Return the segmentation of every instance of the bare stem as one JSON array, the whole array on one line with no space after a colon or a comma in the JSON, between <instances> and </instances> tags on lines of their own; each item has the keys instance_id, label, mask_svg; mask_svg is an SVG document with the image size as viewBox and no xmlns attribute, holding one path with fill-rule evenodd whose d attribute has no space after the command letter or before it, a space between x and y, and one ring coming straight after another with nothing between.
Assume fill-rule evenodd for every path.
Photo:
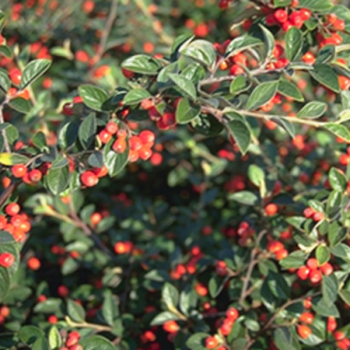
<instances>
[{"instance_id":1,"label":"bare stem","mask_svg":"<svg viewBox=\"0 0 350 350\"><path fill-rule=\"evenodd\" d=\"M239 301L239 304L242 306L246 297L250 279L253 272L254 267L258 261L255 259L257 254L259 253L259 246L260 242L263 237L267 232L268 231L264 230L259 233L259 234L257 238L255 247L253 248L251 252L250 259L247 271L245 278Z\"/></svg>"},{"instance_id":2,"label":"bare stem","mask_svg":"<svg viewBox=\"0 0 350 350\"><path fill-rule=\"evenodd\" d=\"M117 12L118 0L113 0L110 10L106 25L103 31L98 49L94 59L94 62L98 62L100 60L106 49L107 42L114 22L117 16Z\"/></svg>"}]
</instances>

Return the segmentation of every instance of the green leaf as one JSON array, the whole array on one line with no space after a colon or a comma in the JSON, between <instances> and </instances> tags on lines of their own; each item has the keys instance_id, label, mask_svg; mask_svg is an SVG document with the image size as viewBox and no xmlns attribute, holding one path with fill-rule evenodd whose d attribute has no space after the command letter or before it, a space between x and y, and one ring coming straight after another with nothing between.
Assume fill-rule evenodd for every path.
<instances>
[{"instance_id":1,"label":"green leaf","mask_svg":"<svg viewBox=\"0 0 350 350\"><path fill-rule=\"evenodd\" d=\"M20 85L20 89L22 90L32 83L41 76L49 69L51 65L51 61L47 59L38 59L33 61L32 61L28 64L27 64L22 73L22 76Z\"/></svg>"},{"instance_id":2,"label":"green leaf","mask_svg":"<svg viewBox=\"0 0 350 350\"><path fill-rule=\"evenodd\" d=\"M299 118L310 119L314 119L318 118L324 114L326 112L327 108L327 104L323 102L312 101L307 104L301 109L297 115Z\"/></svg>"},{"instance_id":3,"label":"green leaf","mask_svg":"<svg viewBox=\"0 0 350 350\"><path fill-rule=\"evenodd\" d=\"M122 63L122 67L130 71L141 74L148 75L156 75L158 71L160 68L158 61L157 61L151 57L146 55L140 54L141 55L136 55L131 57L127 59Z\"/></svg>"},{"instance_id":4,"label":"green leaf","mask_svg":"<svg viewBox=\"0 0 350 350\"><path fill-rule=\"evenodd\" d=\"M235 201L241 204L248 205L250 206L257 205L259 201L259 199L257 195L251 192L247 191L240 191L242 192L237 192L229 195L227 199Z\"/></svg>"},{"instance_id":5,"label":"green leaf","mask_svg":"<svg viewBox=\"0 0 350 350\"><path fill-rule=\"evenodd\" d=\"M316 62L317 64L330 62L334 60L336 55L335 45L326 45L321 49L317 55L316 60Z\"/></svg>"},{"instance_id":6,"label":"green leaf","mask_svg":"<svg viewBox=\"0 0 350 350\"><path fill-rule=\"evenodd\" d=\"M203 40L196 40L180 49L180 53L207 67L211 67L216 61L216 53L213 46L210 42Z\"/></svg>"},{"instance_id":7,"label":"green leaf","mask_svg":"<svg viewBox=\"0 0 350 350\"><path fill-rule=\"evenodd\" d=\"M291 1L293 0L273 0L274 7L283 7L291 5Z\"/></svg>"},{"instance_id":8,"label":"green leaf","mask_svg":"<svg viewBox=\"0 0 350 350\"><path fill-rule=\"evenodd\" d=\"M22 342L28 345L29 345L33 344L36 340L44 337L46 335L45 334L42 330L37 327L29 325L25 326L23 326L18 333L18 336Z\"/></svg>"},{"instance_id":9,"label":"green leaf","mask_svg":"<svg viewBox=\"0 0 350 350\"><path fill-rule=\"evenodd\" d=\"M55 349L61 347L63 343L61 336L56 326L52 326L49 332L48 336L48 340L50 348Z\"/></svg>"},{"instance_id":10,"label":"green leaf","mask_svg":"<svg viewBox=\"0 0 350 350\"><path fill-rule=\"evenodd\" d=\"M331 305L337 300L337 296L339 287L338 282L334 274L330 276L323 276L322 281L322 291L323 299L326 304Z\"/></svg>"},{"instance_id":11,"label":"green leaf","mask_svg":"<svg viewBox=\"0 0 350 350\"><path fill-rule=\"evenodd\" d=\"M293 252L287 256L287 257L280 261L280 265L285 269L296 268L298 268L304 265L305 263L305 261L308 256L309 255L300 250Z\"/></svg>"},{"instance_id":12,"label":"green leaf","mask_svg":"<svg viewBox=\"0 0 350 350\"><path fill-rule=\"evenodd\" d=\"M95 138L95 135L97 130L97 126L95 113L90 113L83 121L80 126L79 129L78 134L80 142L84 149L88 149L93 143Z\"/></svg>"},{"instance_id":13,"label":"green leaf","mask_svg":"<svg viewBox=\"0 0 350 350\"><path fill-rule=\"evenodd\" d=\"M331 1L329 0L299 0L299 4L298 7L301 8L307 8L311 10L312 11L320 12L324 12L332 9L333 5Z\"/></svg>"},{"instance_id":14,"label":"green leaf","mask_svg":"<svg viewBox=\"0 0 350 350\"><path fill-rule=\"evenodd\" d=\"M163 287L162 290L162 299L165 304L169 310L176 308L177 305L179 301L179 293L177 289L172 285L170 283L166 282Z\"/></svg>"},{"instance_id":15,"label":"green leaf","mask_svg":"<svg viewBox=\"0 0 350 350\"><path fill-rule=\"evenodd\" d=\"M83 85L78 88L78 90L79 94L83 100L86 105L93 110L100 111L102 111L107 108L105 108L105 104L108 98L108 96L106 92L102 89L98 87L91 85Z\"/></svg>"},{"instance_id":16,"label":"green leaf","mask_svg":"<svg viewBox=\"0 0 350 350\"><path fill-rule=\"evenodd\" d=\"M170 320L179 320L179 317L171 312L167 311L164 311L159 314L151 321L151 325L161 325Z\"/></svg>"},{"instance_id":17,"label":"green leaf","mask_svg":"<svg viewBox=\"0 0 350 350\"><path fill-rule=\"evenodd\" d=\"M231 82L230 87L230 94L236 95L246 90L250 87L250 84L244 76L238 76Z\"/></svg>"},{"instance_id":18,"label":"green leaf","mask_svg":"<svg viewBox=\"0 0 350 350\"><path fill-rule=\"evenodd\" d=\"M302 94L298 88L295 84L286 80L283 79L279 81L278 90L279 93L287 97L289 97L295 100L295 101L302 102L304 101L304 98Z\"/></svg>"},{"instance_id":19,"label":"green leaf","mask_svg":"<svg viewBox=\"0 0 350 350\"><path fill-rule=\"evenodd\" d=\"M46 141L46 137L45 136L42 132L39 132L35 134L32 139L33 145L38 148L41 152L47 151L48 149Z\"/></svg>"},{"instance_id":20,"label":"green leaf","mask_svg":"<svg viewBox=\"0 0 350 350\"><path fill-rule=\"evenodd\" d=\"M194 350L206 350L205 341L210 335L205 333L197 333L191 336L190 336L186 343L186 345L189 349Z\"/></svg>"},{"instance_id":21,"label":"green leaf","mask_svg":"<svg viewBox=\"0 0 350 350\"><path fill-rule=\"evenodd\" d=\"M347 186L347 180L343 172L336 168L332 167L329 173L329 181L331 186L333 190L340 191L342 192L346 190Z\"/></svg>"},{"instance_id":22,"label":"green leaf","mask_svg":"<svg viewBox=\"0 0 350 350\"><path fill-rule=\"evenodd\" d=\"M185 315L189 315L192 309L195 309L197 305L198 297L197 293L193 290L183 290L180 295L180 300L179 305L181 310Z\"/></svg>"},{"instance_id":23,"label":"green leaf","mask_svg":"<svg viewBox=\"0 0 350 350\"><path fill-rule=\"evenodd\" d=\"M208 285L210 296L213 298L215 298L220 294L224 287L224 282L223 278L217 275L215 275L210 278Z\"/></svg>"},{"instance_id":24,"label":"green leaf","mask_svg":"<svg viewBox=\"0 0 350 350\"><path fill-rule=\"evenodd\" d=\"M246 35L240 36L232 40L226 49L226 58L231 56L246 49L254 47L263 44L262 41L257 38L251 36L247 34Z\"/></svg>"},{"instance_id":25,"label":"green leaf","mask_svg":"<svg viewBox=\"0 0 350 350\"><path fill-rule=\"evenodd\" d=\"M68 186L69 184L69 180L70 176L69 171L69 166L67 165L61 168L52 169L50 169L46 178L48 187L51 192L55 195L57 195L64 191Z\"/></svg>"},{"instance_id":26,"label":"green leaf","mask_svg":"<svg viewBox=\"0 0 350 350\"><path fill-rule=\"evenodd\" d=\"M246 124L242 122L237 120L233 120L227 124L228 130L229 132L236 142L239 148L243 155L247 152L251 141L251 133L249 129Z\"/></svg>"},{"instance_id":27,"label":"green leaf","mask_svg":"<svg viewBox=\"0 0 350 350\"><path fill-rule=\"evenodd\" d=\"M96 335L88 337L87 337L80 341L79 343L84 349L85 350L117 350L117 348L108 340L104 337Z\"/></svg>"},{"instance_id":28,"label":"green leaf","mask_svg":"<svg viewBox=\"0 0 350 350\"><path fill-rule=\"evenodd\" d=\"M179 51L182 49L180 48L184 48L193 40L194 36L190 33L186 33L176 37L173 42L171 49L171 60L172 62L177 60Z\"/></svg>"},{"instance_id":29,"label":"green leaf","mask_svg":"<svg viewBox=\"0 0 350 350\"><path fill-rule=\"evenodd\" d=\"M349 306L350 306L350 291L342 289L343 290L340 290L339 294L342 300Z\"/></svg>"},{"instance_id":30,"label":"green leaf","mask_svg":"<svg viewBox=\"0 0 350 350\"><path fill-rule=\"evenodd\" d=\"M186 124L197 117L200 113L200 107L196 106L191 106L190 102L187 98L182 98L180 102L178 104L176 110L176 120L178 124Z\"/></svg>"},{"instance_id":31,"label":"green leaf","mask_svg":"<svg viewBox=\"0 0 350 350\"><path fill-rule=\"evenodd\" d=\"M348 142L350 142L350 133L348 129L343 125L332 123L328 123L322 127L324 127L324 128L332 133L336 136Z\"/></svg>"},{"instance_id":32,"label":"green leaf","mask_svg":"<svg viewBox=\"0 0 350 350\"><path fill-rule=\"evenodd\" d=\"M339 86L338 77L334 70L329 65L323 64L318 64L314 66L314 70L310 71L310 75L318 82L333 91L337 93L339 93L340 89Z\"/></svg>"},{"instance_id":33,"label":"green leaf","mask_svg":"<svg viewBox=\"0 0 350 350\"><path fill-rule=\"evenodd\" d=\"M117 307L115 301L114 301L112 292L108 289L104 295L104 300L102 306L102 314L105 320L108 325L113 326L115 315L116 317L116 312L115 312Z\"/></svg>"},{"instance_id":34,"label":"green leaf","mask_svg":"<svg viewBox=\"0 0 350 350\"><path fill-rule=\"evenodd\" d=\"M15 242L14 238L11 234L6 231L0 231L0 244L4 244L13 243Z\"/></svg>"},{"instance_id":35,"label":"green leaf","mask_svg":"<svg viewBox=\"0 0 350 350\"><path fill-rule=\"evenodd\" d=\"M7 46L5 45L1 45L0 48L0 54L8 58L12 58L13 54L11 49Z\"/></svg>"},{"instance_id":36,"label":"green leaf","mask_svg":"<svg viewBox=\"0 0 350 350\"><path fill-rule=\"evenodd\" d=\"M168 74L169 78L174 82L180 91L191 97L194 101L197 97L196 89L192 81L181 75L173 74Z\"/></svg>"},{"instance_id":37,"label":"green leaf","mask_svg":"<svg viewBox=\"0 0 350 350\"><path fill-rule=\"evenodd\" d=\"M328 247L324 245L321 245L317 247L315 255L316 255L316 259L318 260L320 266L321 266L327 262L329 261L330 257L330 253Z\"/></svg>"},{"instance_id":38,"label":"green leaf","mask_svg":"<svg viewBox=\"0 0 350 350\"><path fill-rule=\"evenodd\" d=\"M15 153L0 153L0 164L2 164L6 166L10 166L18 164L26 164L29 160L29 158L21 154Z\"/></svg>"},{"instance_id":39,"label":"green leaf","mask_svg":"<svg viewBox=\"0 0 350 350\"><path fill-rule=\"evenodd\" d=\"M297 59L302 49L303 43L303 35L300 29L299 29L295 27L291 27L286 34L286 55L289 60L289 61L293 61Z\"/></svg>"},{"instance_id":40,"label":"green leaf","mask_svg":"<svg viewBox=\"0 0 350 350\"><path fill-rule=\"evenodd\" d=\"M29 112L31 110L32 106L30 102L20 97L18 97L16 98L11 100L8 105L13 109L21 113L25 114Z\"/></svg>"},{"instance_id":41,"label":"green leaf","mask_svg":"<svg viewBox=\"0 0 350 350\"><path fill-rule=\"evenodd\" d=\"M70 299L67 302L67 311L69 316L73 321L78 322L84 322L85 318L85 312L82 306Z\"/></svg>"},{"instance_id":42,"label":"green leaf","mask_svg":"<svg viewBox=\"0 0 350 350\"><path fill-rule=\"evenodd\" d=\"M0 130L4 130L6 134L7 139L10 144L13 144L19 137L19 133L17 128L13 125L5 122L6 123L0 124Z\"/></svg>"},{"instance_id":43,"label":"green leaf","mask_svg":"<svg viewBox=\"0 0 350 350\"><path fill-rule=\"evenodd\" d=\"M72 121L67 123L63 126L59 132L58 141L60 148L64 150L72 146L73 146L76 141L78 134L79 125L75 122Z\"/></svg>"},{"instance_id":44,"label":"green leaf","mask_svg":"<svg viewBox=\"0 0 350 350\"><path fill-rule=\"evenodd\" d=\"M129 91L126 95L123 100L123 104L126 105L130 105L137 104L141 102L146 99L150 98L151 97L150 93L146 90L141 88L136 88L134 89Z\"/></svg>"},{"instance_id":45,"label":"green leaf","mask_svg":"<svg viewBox=\"0 0 350 350\"><path fill-rule=\"evenodd\" d=\"M346 238L347 232L346 228L344 227L340 227L336 221L335 221L330 225L328 235L329 244L330 242L331 247L335 246L341 242Z\"/></svg>"},{"instance_id":46,"label":"green leaf","mask_svg":"<svg viewBox=\"0 0 350 350\"><path fill-rule=\"evenodd\" d=\"M11 86L11 82L6 71L2 69L0 69L0 87L2 91L6 94Z\"/></svg>"},{"instance_id":47,"label":"green leaf","mask_svg":"<svg viewBox=\"0 0 350 350\"><path fill-rule=\"evenodd\" d=\"M48 300L36 304L34 308L34 312L37 313L54 314L58 312L61 308L62 304L62 300L61 299L53 298L46 299Z\"/></svg>"},{"instance_id":48,"label":"green leaf","mask_svg":"<svg viewBox=\"0 0 350 350\"><path fill-rule=\"evenodd\" d=\"M207 115L201 115L193 120L191 121L191 125L197 133L204 134L202 135L208 136L206 137L216 136L221 133L223 129L223 125L213 116L209 114Z\"/></svg>"},{"instance_id":49,"label":"green leaf","mask_svg":"<svg viewBox=\"0 0 350 350\"><path fill-rule=\"evenodd\" d=\"M277 91L279 83L278 81L270 81L272 82L268 82L262 83L255 88L249 97L247 103L246 108L249 110L254 110L272 100L272 99L275 95Z\"/></svg>"},{"instance_id":50,"label":"green leaf","mask_svg":"<svg viewBox=\"0 0 350 350\"><path fill-rule=\"evenodd\" d=\"M338 317L340 316L339 312L335 304L329 304L325 302L324 298L318 299L315 298L315 301L313 298L313 303L312 307L315 312L319 315L322 316L327 317L331 316Z\"/></svg>"},{"instance_id":51,"label":"green leaf","mask_svg":"<svg viewBox=\"0 0 350 350\"><path fill-rule=\"evenodd\" d=\"M273 333L273 340L276 347L280 350L300 350L301 348L300 344L296 335L295 331L293 327L281 327L276 329Z\"/></svg>"},{"instance_id":52,"label":"green leaf","mask_svg":"<svg viewBox=\"0 0 350 350\"><path fill-rule=\"evenodd\" d=\"M112 149L111 148L114 142L113 138L105 147L103 151L103 157L104 165L107 167L109 175L112 177L116 176L119 173L123 170L126 165L128 161L129 148L127 147L125 151L121 154L117 153Z\"/></svg>"},{"instance_id":53,"label":"green leaf","mask_svg":"<svg viewBox=\"0 0 350 350\"><path fill-rule=\"evenodd\" d=\"M273 34L265 27L260 24L259 25L263 33L265 44L266 56L267 58L271 57L271 55L275 46L275 40Z\"/></svg>"},{"instance_id":54,"label":"green leaf","mask_svg":"<svg viewBox=\"0 0 350 350\"><path fill-rule=\"evenodd\" d=\"M50 350L48 342L46 338L42 337L43 338L38 338L33 345L31 349L34 350Z\"/></svg>"},{"instance_id":55,"label":"green leaf","mask_svg":"<svg viewBox=\"0 0 350 350\"><path fill-rule=\"evenodd\" d=\"M268 274L265 280L264 281L267 285L271 293L278 299L284 300L288 300L290 293L290 288L287 283L283 276L278 273L271 270L269 270Z\"/></svg>"},{"instance_id":56,"label":"green leaf","mask_svg":"<svg viewBox=\"0 0 350 350\"><path fill-rule=\"evenodd\" d=\"M260 187L265 181L265 176L264 172L261 168L254 164L253 164L249 166L248 171L248 176L251 182L258 187Z\"/></svg>"}]
</instances>

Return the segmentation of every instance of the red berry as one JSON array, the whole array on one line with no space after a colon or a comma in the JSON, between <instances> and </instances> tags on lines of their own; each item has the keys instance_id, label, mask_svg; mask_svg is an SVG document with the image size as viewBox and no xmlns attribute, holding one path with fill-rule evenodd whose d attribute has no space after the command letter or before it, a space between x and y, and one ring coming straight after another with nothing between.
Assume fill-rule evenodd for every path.
<instances>
[{"instance_id":1,"label":"red berry","mask_svg":"<svg viewBox=\"0 0 350 350\"><path fill-rule=\"evenodd\" d=\"M112 135L116 134L119 128L117 124L115 122L109 121L111 122L108 122L105 128L106 131Z\"/></svg>"},{"instance_id":2,"label":"red berry","mask_svg":"<svg viewBox=\"0 0 350 350\"><path fill-rule=\"evenodd\" d=\"M239 314L239 313L236 308L232 307L228 309L226 313L226 317L231 320L235 321L238 318Z\"/></svg>"},{"instance_id":3,"label":"red berry","mask_svg":"<svg viewBox=\"0 0 350 350\"><path fill-rule=\"evenodd\" d=\"M124 76L128 79L130 79L134 76L134 72L128 70L124 68L122 68L122 72Z\"/></svg>"},{"instance_id":4,"label":"red berry","mask_svg":"<svg viewBox=\"0 0 350 350\"><path fill-rule=\"evenodd\" d=\"M67 103L63 105L62 113L68 116L72 115L74 114L73 109L74 105L71 103Z\"/></svg>"},{"instance_id":5,"label":"red berry","mask_svg":"<svg viewBox=\"0 0 350 350\"><path fill-rule=\"evenodd\" d=\"M17 68L14 68L10 70L9 75L10 78L14 85L19 85L21 81L22 75L21 71Z\"/></svg>"},{"instance_id":6,"label":"red berry","mask_svg":"<svg viewBox=\"0 0 350 350\"><path fill-rule=\"evenodd\" d=\"M6 306L2 306L0 309L0 315L4 317L5 318L9 316L11 312L10 308Z\"/></svg>"},{"instance_id":7,"label":"red berry","mask_svg":"<svg viewBox=\"0 0 350 350\"><path fill-rule=\"evenodd\" d=\"M309 276L308 276L311 283L315 284L319 283L322 279L322 274L320 270L316 269L312 270L310 270Z\"/></svg>"},{"instance_id":8,"label":"red berry","mask_svg":"<svg viewBox=\"0 0 350 350\"><path fill-rule=\"evenodd\" d=\"M311 259L308 259L306 264L308 268L313 269L317 269L319 265L318 260L314 258L309 258Z\"/></svg>"},{"instance_id":9,"label":"red berry","mask_svg":"<svg viewBox=\"0 0 350 350\"><path fill-rule=\"evenodd\" d=\"M340 75L341 76L338 76L339 85L342 90L348 90L350 86L350 79L348 77Z\"/></svg>"},{"instance_id":10,"label":"red berry","mask_svg":"<svg viewBox=\"0 0 350 350\"><path fill-rule=\"evenodd\" d=\"M14 264L15 260L15 256L10 253L5 253L7 252L0 254L0 266L5 268L9 268L10 267Z\"/></svg>"},{"instance_id":11,"label":"red berry","mask_svg":"<svg viewBox=\"0 0 350 350\"><path fill-rule=\"evenodd\" d=\"M27 174L27 167L23 164L16 164L18 165L14 165L11 169L11 172L14 177L19 178L20 178Z\"/></svg>"},{"instance_id":12,"label":"red berry","mask_svg":"<svg viewBox=\"0 0 350 350\"><path fill-rule=\"evenodd\" d=\"M140 138L143 144L151 144L153 147L153 145L155 141L155 135L152 131L148 130L143 130L139 135Z\"/></svg>"},{"instance_id":13,"label":"red berry","mask_svg":"<svg viewBox=\"0 0 350 350\"><path fill-rule=\"evenodd\" d=\"M106 129L104 129L99 132L98 137L100 140L102 144L106 144L111 140L112 136Z\"/></svg>"},{"instance_id":14,"label":"red berry","mask_svg":"<svg viewBox=\"0 0 350 350\"><path fill-rule=\"evenodd\" d=\"M33 270L37 270L39 269L41 265L40 260L34 257L33 257L29 259L27 263L29 268L29 269Z\"/></svg>"},{"instance_id":15,"label":"red berry","mask_svg":"<svg viewBox=\"0 0 350 350\"><path fill-rule=\"evenodd\" d=\"M124 152L125 151L127 146L126 139L123 137L118 137L118 138L114 143L112 147L112 148L115 152L120 154Z\"/></svg>"},{"instance_id":16,"label":"red berry","mask_svg":"<svg viewBox=\"0 0 350 350\"><path fill-rule=\"evenodd\" d=\"M172 321L168 321L163 324L163 329L168 332L170 333L174 333L178 332L180 328L178 324L174 321L170 320Z\"/></svg>"},{"instance_id":17,"label":"red berry","mask_svg":"<svg viewBox=\"0 0 350 350\"><path fill-rule=\"evenodd\" d=\"M306 8L302 9L299 12L303 21L307 21L311 17L312 13L309 9L304 9Z\"/></svg>"},{"instance_id":18,"label":"red berry","mask_svg":"<svg viewBox=\"0 0 350 350\"><path fill-rule=\"evenodd\" d=\"M316 61L316 59L314 55L310 52L306 52L302 57L302 61L308 64L313 65Z\"/></svg>"},{"instance_id":19,"label":"red berry","mask_svg":"<svg viewBox=\"0 0 350 350\"><path fill-rule=\"evenodd\" d=\"M276 204L272 203L268 204L265 208L265 213L269 216L271 216L275 215L278 211L278 206Z\"/></svg>"},{"instance_id":20,"label":"red berry","mask_svg":"<svg viewBox=\"0 0 350 350\"><path fill-rule=\"evenodd\" d=\"M207 337L205 341L205 347L208 349L215 349L218 345L219 344L217 339L215 338L217 337L211 336L209 337Z\"/></svg>"},{"instance_id":21,"label":"red berry","mask_svg":"<svg viewBox=\"0 0 350 350\"><path fill-rule=\"evenodd\" d=\"M129 140L130 149L134 151L137 151L141 149L143 145L143 143L140 137L138 136L131 136Z\"/></svg>"},{"instance_id":22,"label":"red berry","mask_svg":"<svg viewBox=\"0 0 350 350\"><path fill-rule=\"evenodd\" d=\"M308 278L310 271L310 270L307 266L304 266L300 267L297 271L297 276L302 280L306 280Z\"/></svg>"},{"instance_id":23,"label":"red berry","mask_svg":"<svg viewBox=\"0 0 350 350\"><path fill-rule=\"evenodd\" d=\"M147 160L151 157L152 153L152 150L147 146L143 146L139 151L139 156L142 160L146 161Z\"/></svg>"},{"instance_id":24,"label":"red berry","mask_svg":"<svg viewBox=\"0 0 350 350\"><path fill-rule=\"evenodd\" d=\"M309 337L312 333L312 331L308 326L304 325L299 325L297 328L298 336L299 334L300 338L305 339Z\"/></svg>"},{"instance_id":25,"label":"red berry","mask_svg":"<svg viewBox=\"0 0 350 350\"><path fill-rule=\"evenodd\" d=\"M305 312L303 313L302 313L299 319L300 321L308 324L312 324L315 316L311 313L309 312Z\"/></svg>"},{"instance_id":26,"label":"red berry","mask_svg":"<svg viewBox=\"0 0 350 350\"><path fill-rule=\"evenodd\" d=\"M333 316L329 316L331 317L328 317L327 322L327 331L331 333L336 330L337 326L337 323L334 317Z\"/></svg>"},{"instance_id":27,"label":"red berry","mask_svg":"<svg viewBox=\"0 0 350 350\"><path fill-rule=\"evenodd\" d=\"M278 22L283 23L287 21L288 17L288 13L284 10L283 9L279 9L274 12L274 17Z\"/></svg>"},{"instance_id":28,"label":"red berry","mask_svg":"<svg viewBox=\"0 0 350 350\"><path fill-rule=\"evenodd\" d=\"M87 186L88 187L92 187L96 185L99 181L98 177L91 171L87 171L83 173L80 178L83 185Z\"/></svg>"},{"instance_id":29,"label":"red berry","mask_svg":"<svg viewBox=\"0 0 350 350\"><path fill-rule=\"evenodd\" d=\"M329 263L328 262L324 264L320 267L322 273L327 276L332 274L334 269L333 270L333 266Z\"/></svg>"},{"instance_id":30,"label":"red berry","mask_svg":"<svg viewBox=\"0 0 350 350\"><path fill-rule=\"evenodd\" d=\"M48 322L52 324L56 324L58 322L58 318L54 315L50 315L48 318Z\"/></svg>"},{"instance_id":31,"label":"red berry","mask_svg":"<svg viewBox=\"0 0 350 350\"><path fill-rule=\"evenodd\" d=\"M29 172L28 176L31 182L35 183L40 181L42 179L42 175L41 171L37 169L34 169Z\"/></svg>"},{"instance_id":32,"label":"red berry","mask_svg":"<svg viewBox=\"0 0 350 350\"><path fill-rule=\"evenodd\" d=\"M20 211L20 206L16 203L9 203L5 208L5 213L10 216L13 216L19 213Z\"/></svg>"},{"instance_id":33,"label":"red berry","mask_svg":"<svg viewBox=\"0 0 350 350\"><path fill-rule=\"evenodd\" d=\"M162 162L163 158L161 154L159 153L153 153L150 159L150 163L154 166L159 166Z\"/></svg>"}]
</instances>

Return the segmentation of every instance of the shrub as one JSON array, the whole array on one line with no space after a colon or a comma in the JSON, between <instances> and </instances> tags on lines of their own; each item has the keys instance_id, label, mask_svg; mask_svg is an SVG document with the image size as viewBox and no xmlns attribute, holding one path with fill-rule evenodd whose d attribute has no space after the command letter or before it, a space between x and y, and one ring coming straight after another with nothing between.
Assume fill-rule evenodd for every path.
<instances>
[{"instance_id":1,"label":"shrub","mask_svg":"<svg viewBox=\"0 0 350 350\"><path fill-rule=\"evenodd\" d=\"M317 0L233 0L153 3L125 0L69 2L27 0L10 5L0 13L1 40L0 83L0 159L2 184L0 226L0 348L92 350L224 349L346 349L350 347L349 309L350 146L350 74L348 54L350 47L350 13L345 1Z\"/></svg>"}]
</instances>

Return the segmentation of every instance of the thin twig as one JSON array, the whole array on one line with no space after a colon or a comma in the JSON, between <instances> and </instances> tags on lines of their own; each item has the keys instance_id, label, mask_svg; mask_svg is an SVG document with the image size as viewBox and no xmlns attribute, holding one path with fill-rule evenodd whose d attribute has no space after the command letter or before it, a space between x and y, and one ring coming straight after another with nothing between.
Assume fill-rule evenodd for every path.
<instances>
[{"instance_id":1,"label":"thin twig","mask_svg":"<svg viewBox=\"0 0 350 350\"><path fill-rule=\"evenodd\" d=\"M107 42L114 22L117 16L117 14L118 0L113 0L110 10L106 25L103 31L98 49L98 50L94 58L94 62L98 62L100 60L106 49Z\"/></svg>"},{"instance_id":2,"label":"thin twig","mask_svg":"<svg viewBox=\"0 0 350 350\"><path fill-rule=\"evenodd\" d=\"M263 237L267 232L267 230L262 230L259 234L257 238L255 247L253 248L251 252L250 259L246 275L241 293L239 300L239 304L242 306L244 301L246 297L246 294L254 267L258 261L255 258L259 251L259 246L260 242Z\"/></svg>"}]
</instances>

